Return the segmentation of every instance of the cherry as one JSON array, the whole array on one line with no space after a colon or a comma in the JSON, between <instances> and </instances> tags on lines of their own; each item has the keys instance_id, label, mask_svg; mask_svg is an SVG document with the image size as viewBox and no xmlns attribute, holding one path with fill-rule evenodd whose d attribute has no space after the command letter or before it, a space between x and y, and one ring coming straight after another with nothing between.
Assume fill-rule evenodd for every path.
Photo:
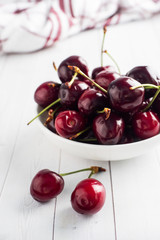
<instances>
[{"instance_id":1,"label":"cherry","mask_svg":"<svg viewBox=\"0 0 160 240\"><path fill-rule=\"evenodd\" d=\"M114 66L106 65L108 66L104 66L98 67L93 69L91 77L93 78L91 79L95 79L98 73L99 73L105 70L107 72L116 72L116 70Z\"/></svg>"},{"instance_id":2,"label":"cherry","mask_svg":"<svg viewBox=\"0 0 160 240\"><path fill-rule=\"evenodd\" d=\"M44 108L46 107L53 102L58 98L58 94L60 86L60 84L50 81L46 82L45 82L40 85L36 90L34 96L35 102L40 105L40 106Z\"/></svg>"},{"instance_id":3,"label":"cherry","mask_svg":"<svg viewBox=\"0 0 160 240\"><path fill-rule=\"evenodd\" d=\"M79 56L71 56L69 57L62 61L62 62L58 68L58 75L60 79L63 83L71 80L73 75L74 75L74 71L70 70L68 67L68 65L74 66L74 65L78 67L88 76L88 69L87 64L85 60ZM78 78L79 80L83 80L84 78L83 76L79 75L78 74Z\"/></svg>"},{"instance_id":4,"label":"cherry","mask_svg":"<svg viewBox=\"0 0 160 240\"><path fill-rule=\"evenodd\" d=\"M118 144L124 144L133 143L135 140L135 136L131 127L126 127L125 129L122 137Z\"/></svg>"},{"instance_id":5,"label":"cherry","mask_svg":"<svg viewBox=\"0 0 160 240\"><path fill-rule=\"evenodd\" d=\"M158 94L157 98L155 100L152 105L153 110L160 116L160 94Z\"/></svg>"},{"instance_id":6,"label":"cherry","mask_svg":"<svg viewBox=\"0 0 160 240\"><path fill-rule=\"evenodd\" d=\"M38 172L33 179L31 183L30 190L30 192L33 198L38 201L43 202L45 202L50 200L53 198L57 197L62 191L64 187L64 181L62 177L58 174L55 172L51 171L47 169L45 169Z\"/></svg>"},{"instance_id":7,"label":"cherry","mask_svg":"<svg viewBox=\"0 0 160 240\"><path fill-rule=\"evenodd\" d=\"M74 210L79 213L88 215L97 213L103 207L105 200L106 194L105 189L103 185L100 181L97 180L92 178L87 178L89 179L85 179L78 183L78 184L72 193L71 198L71 204Z\"/></svg>"},{"instance_id":8,"label":"cherry","mask_svg":"<svg viewBox=\"0 0 160 240\"><path fill-rule=\"evenodd\" d=\"M109 117L110 118L106 119L106 113L99 114L98 117L97 115L93 121L93 130L95 135L98 140L99 143L107 145L116 144L120 141L124 132L124 122L122 118L116 114L112 112L111 112Z\"/></svg>"},{"instance_id":9,"label":"cherry","mask_svg":"<svg viewBox=\"0 0 160 240\"><path fill-rule=\"evenodd\" d=\"M86 124L86 121L79 112L72 110L65 110L67 111L60 112L56 118L55 121L55 126L57 133L61 136L65 138L69 138L71 137L77 133L83 130Z\"/></svg>"},{"instance_id":10,"label":"cherry","mask_svg":"<svg viewBox=\"0 0 160 240\"><path fill-rule=\"evenodd\" d=\"M85 90L89 88L89 85L86 83L82 81L76 80L76 82L75 80L71 86L69 86L65 83L62 84L59 91L59 96L61 104L71 108L73 108L77 107L77 103L79 98Z\"/></svg>"},{"instance_id":11,"label":"cherry","mask_svg":"<svg viewBox=\"0 0 160 240\"><path fill-rule=\"evenodd\" d=\"M99 91L95 89L87 89L89 90L85 90L83 94L81 96L78 101L78 108L80 112L86 115L90 115L96 112L96 110L100 110L107 106L108 104L108 99L106 95Z\"/></svg>"},{"instance_id":12,"label":"cherry","mask_svg":"<svg viewBox=\"0 0 160 240\"><path fill-rule=\"evenodd\" d=\"M160 128L160 121L157 115L152 111L147 111L149 112L139 112L134 115L132 123L133 125L134 132L136 136L142 139L146 139L154 136L158 134L159 134Z\"/></svg>"},{"instance_id":13,"label":"cherry","mask_svg":"<svg viewBox=\"0 0 160 240\"><path fill-rule=\"evenodd\" d=\"M148 84L146 83L151 84L158 85L158 82L160 79L153 70L154 69L152 69L148 66L138 66L136 67L135 67L128 72L127 73L126 75L136 80L142 84ZM155 89L146 89L146 93L147 97L150 97L154 95L155 91Z\"/></svg>"},{"instance_id":14,"label":"cherry","mask_svg":"<svg viewBox=\"0 0 160 240\"><path fill-rule=\"evenodd\" d=\"M123 76L111 82L108 88L108 93L110 101L111 104L114 109L121 112L129 112L136 111L142 104L144 97L144 89L143 87L137 88L133 90L130 88L134 87L139 86L139 82L129 77L127 77Z\"/></svg>"},{"instance_id":15,"label":"cherry","mask_svg":"<svg viewBox=\"0 0 160 240\"><path fill-rule=\"evenodd\" d=\"M119 74L115 72L108 72L108 70L104 70L102 71L96 75L95 82L105 89L107 90L110 83L114 80L120 77L120 74Z\"/></svg>"}]
</instances>

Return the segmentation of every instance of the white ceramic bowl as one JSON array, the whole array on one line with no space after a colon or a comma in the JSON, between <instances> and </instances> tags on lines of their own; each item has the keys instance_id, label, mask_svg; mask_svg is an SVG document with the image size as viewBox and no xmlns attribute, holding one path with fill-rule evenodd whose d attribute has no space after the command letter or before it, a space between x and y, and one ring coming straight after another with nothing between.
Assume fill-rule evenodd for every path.
<instances>
[{"instance_id":1,"label":"white ceramic bowl","mask_svg":"<svg viewBox=\"0 0 160 240\"><path fill-rule=\"evenodd\" d=\"M160 144L160 134L148 139L137 142L125 144L113 145L104 145L92 144L82 143L66 139L55 134L48 129L43 125L44 121L45 120L47 115L43 114L37 121L40 128L44 133L47 139L49 139L53 144L54 145L60 147L61 149L74 155L80 157L87 159L105 161L112 161L130 159L142 155L146 153L152 149L159 144ZM38 106L36 109L36 115L40 112L40 108Z\"/></svg>"}]
</instances>

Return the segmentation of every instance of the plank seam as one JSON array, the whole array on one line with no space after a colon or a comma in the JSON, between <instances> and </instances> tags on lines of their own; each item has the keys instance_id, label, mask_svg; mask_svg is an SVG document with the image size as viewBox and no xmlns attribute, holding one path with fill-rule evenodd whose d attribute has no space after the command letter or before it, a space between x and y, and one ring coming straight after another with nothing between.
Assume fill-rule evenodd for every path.
<instances>
[{"instance_id":1,"label":"plank seam","mask_svg":"<svg viewBox=\"0 0 160 240\"><path fill-rule=\"evenodd\" d=\"M55 227L56 215L57 201L57 197L56 196L54 210L53 221L53 225L52 236L52 240L56 239L55 238L55 233L54 235L55 231ZM60 173L61 159L61 154L62 150L60 148L59 155L59 160L58 173Z\"/></svg>"},{"instance_id":2,"label":"plank seam","mask_svg":"<svg viewBox=\"0 0 160 240\"><path fill-rule=\"evenodd\" d=\"M114 227L115 236L115 240L117 240L117 235L116 220L115 207L114 196L113 187L112 174L111 167L111 163L109 160L109 173L110 177L111 189L112 205L113 211Z\"/></svg>"}]
</instances>

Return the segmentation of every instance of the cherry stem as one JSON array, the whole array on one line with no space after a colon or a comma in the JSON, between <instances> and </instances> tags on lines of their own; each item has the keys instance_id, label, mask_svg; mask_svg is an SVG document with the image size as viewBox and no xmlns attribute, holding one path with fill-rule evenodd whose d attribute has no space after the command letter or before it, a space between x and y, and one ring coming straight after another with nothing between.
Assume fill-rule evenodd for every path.
<instances>
[{"instance_id":1,"label":"cherry stem","mask_svg":"<svg viewBox=\"0 0 160 240\"><path fill-rule=\"evenodd\" d=\"M144 87L146 89L153 89L154 88L158 90L160 87L160 86L157 86L153 84L142 84L134 87L130 87L131 90L134 90L138 88Z\"/></svg>"},{"instance_id":2,"label":"cherry stem","mask_svg":"<svg viewBox=\"0 0 160 240\"><path fill-rule=\"evenodd\" d=\"M107 30L107 28L108 27L104 26L103 31L103 36L101 48L101 65L103 68L103 56L104 42Z\"/></svg>"},{"instance_id":3,"label":"cherry stem","mask_svg":"<svg viewBox=\"0 0 160 240\"><path fill-rule=\"evenodd\" d=\"M71 88L72 84L74 83L75 79L78 74L79 73L75 72L70 82L66 82L65 85L69 87L67 88Z\"/></svg>"},{"instance_id":4,"label":"cherry stem","mask_svg":"<svg viewBox=\"0 0 160 240\"><path fill-rule=\"evenodd\" d=\"M107 50L102 51L107 54L112 61L113 61L117 68L120 75L121 75L121 72L119 66L115 60Z\"/></svg>"},{"instance_id":5,"label":"cherry stem","mask_svg":"<svg viewBox=\"0 0 160 240\"><path fill-rule=\"evenodd\" d=\"M59 105L57 108L56 106L56 108L53 112L53 109L50 109L48 112L48 116L44 124L44 126L48 126L46 125L53 119L56 112L60 107Z\"/></svg>"},{"instance_id":6,"label":"cherry stem","mask_svg":"<svg viewBox=\"0 0 160 240\"><path fill-rule=\"evenodd\" d=\"M26 124L28 125L34 121L34 120L40 116L46 111L54 105L59 102L60 102L61 99L59 97L57 100L53 102L45 108L35 117L33 119Z\"/></svg>"},{"instance_id":7,"label":"cherry stem","mask_svg":"<svg viewBox=\"0 0 160 240\"><path fill-rule=\"evenodd\" d=\"M98 166L94 166L90 168L92 168L92 170L90 174L89 174L88 178L91 178L93 174L95 174L99 172L106 171L106 169L97 167Z\"/></svg>"},{"instance_id":8,"label":"cherry stem","mask_svg":"<svg viewBox=\"0 0 160 240\"><path fill-rule=\"evenodd\" d=\"M78 139L78 141L83 142L96 142L98 140L95 138L91 138L89 139Z\"/></svg>"},{"instance_id":9,"label":"cherry stem","mask_svg":"<svg viewBox=\"0 0 160 240\"><path fill-rule=\"evenodd\" d=\"M106 115L105 121L106 120L109 118L111 111L111 109L109 108L104 108L103 110L99 111L96 112L99 113L105 113Z\"/></svg>"},{"instance_id":10,"label":"cherry stem","mask_svg":"<svg viewBox=\"0 0 160 240\"><path fill-rule=\"evenodd\" d=\"M90 168L86 168L74 171L66 173L59 174L62 176L65 176L77 173L86 171L90 171L94 173L91 174L95 174L99 172L106 171L106 169L98 166L91 166Z\"/></svg>"},{"instance_id":11,"label":"cherry stem","mask_svg":"<svg viewBox=\"0 0 160 240\"><path fill-rule=\"evenodd\" d=\"M75 139L76 138L82 134L90 129L91 127L90 126L88 127L80 132L79 132L76 134L68 138L71 140Z\"/></svg>"},{"instance_id":12,"label":"cherry stem","mask_svg":"<svg viewBox=\"0 0 160 240\"><path fill-rule=\"evenodd\" d=\"M151 106L160 92L160 88L158 88L156 92L151 101L152 102L148 102L150 103L141 111L143 112L147 111Z\"/></svg>"},{"instance_id":13,"label":"cherry stem","mask_svg":"<svg viewBox=\"0 0 160 240\"><path fill-rule=\"evenodd\" d=\"M94 85L102 91L107 94L107 90L102 87L93 80L90 78L84 73L76 66L70 66L69 64L68 68L78 73L92 82L93 86Z\"/></svg>"},{"instance_id":14,"label":"cherry stem","mask_svg":"<svg viewBox=\"0 0 160 240\"><path fill-rule=\"evenodd\" d=\"M53 62L53 66L56 72L58 70L56 66L55 62Z\"/></svg>"}]
</instances>

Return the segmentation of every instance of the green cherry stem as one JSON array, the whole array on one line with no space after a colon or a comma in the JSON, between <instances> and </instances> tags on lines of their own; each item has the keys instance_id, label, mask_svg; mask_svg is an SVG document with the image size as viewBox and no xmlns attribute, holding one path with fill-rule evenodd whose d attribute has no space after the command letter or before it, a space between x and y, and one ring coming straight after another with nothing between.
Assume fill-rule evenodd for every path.
<instances>
[{"instance_id":1,"label":"green cherry stem","mask_svg":"<svg viewBox=\"0 0 160 240\"><path fill-rule=\"evenodd\" d=\"M59 97L57 100L53 102L45 108L35 117L30 121L26 124L28 125L34 121L34 120L40 116L46 111L53 106L59 102L60 102L61 99Z\"/></svg>"},{"instance_id":2,"label":"green cherry stem","mask_svg":"<svg viewBox=\"0 0 160 240\"><path fill-rule=\"evenodd\" d=\"M121 75L121 72L119 66L115 60L107 50L102 51L107 54L112 61L113 61L117 68L120 75Z\"/></svg>"},{"instance_id":3,"label":"green cherry stem","mask_svg":"<svg viewBox=\"0 0 160 240\"><path fill-rule=\"evenodd\" d=\"M106 169L101 167L95 166L91 166L90 168L86 168L74 171L66 173L59 174L62 176L65 176L77 173L86 171L90 171L94 173L93 174L104 171L106 171Z\"/></svg>"},{"instance_id":4,"label":"green cherry stem","mask_svg":"<svg viewBox=\"0 0 160 240\"><path fill-rule=\"evenodd\" d=\"M80 132L79 132L76 134L70 137L69 139L72 140L76 138L90 129L91 127L90 126L86 128Z\"/></svg>"},{"instance_id":5,"label":"green cherry stem","mask_svg":"<svg viewBox=\"0 0 160 240\"><path fill-rule=\"evenodd\" d=\"M44 121L44 126L47 126L48 123L51 122L51 121L54 117L55 114L60 107L62 105L58 106L57 106L53 112L53 109L50 109L48 112L48 116L45 122Z\"/></svg>"},{"instance_id":6,"label":"green cherry stem","mask_svg":"<svg viewBox=\"0 0 160 240\"><path fill-rule=\"evenodd\" d=\"M146 89L153 89L153 88L158 90L160 86L157 86L153 84L141 84L139 85L134 87L130 87L131 90L134 90L138 88L144 87Z\"/></svg>"},{"instance_id":7,"label":"green cherry stem","mask_svg":"<svg viewBox=\"0 0 160 240\"><path fill-rule=\"evenodd\" d=\"M103 56L104 42L107 30L106 26L104 26L103 31L103 36L101 48L101 65L103 68Z\"/></svg>"},{"instance_id":8,"label":"green cherry stem","mask_svg":"<svg viewBox=\"0 0 160 240\"><path fill-rule=\"evenodd\" d=\"M97 111L98 114L105 113L106 115L105 119L106 121L109 117L111 112L111 109L109 108L104 108L103 110L99 111Z\"/></svg>"},{"instance_id":9,"label":"green cherry stem","mask_svg":"<svg viewBox=\"0 0 160 240\"><path fill-rule=\"evenodd\" d=\"M160 88L158 88L150 103L141 111L143 112L147 111L151 106L160 92Z\"/></svg>"},{"instance_id":10,"label":"green cherry stem","mask_svg":"<svg viewBox=\"0 0 160 240\"><path fill-rule=\"evenodd\" d=\"M70 82L66 82L65 85L69 87L70 89L73 83L74 83L75 79L78 74L79 73L75 72Z\"/></svg>"},{"instance_id":11,"label":"green cherry stem","mask_svg":"<svg viewBox=\"0 0 160 240\"><path fill-rule=\"evenodd\" d=\"M107 94L107 90L102 87L93 80L90 78L84 73L76 66L70 66L69 64L68 68L78 73L92 82L93 86L94 85L102 91Z\"/></svg>"}]
</instances>

